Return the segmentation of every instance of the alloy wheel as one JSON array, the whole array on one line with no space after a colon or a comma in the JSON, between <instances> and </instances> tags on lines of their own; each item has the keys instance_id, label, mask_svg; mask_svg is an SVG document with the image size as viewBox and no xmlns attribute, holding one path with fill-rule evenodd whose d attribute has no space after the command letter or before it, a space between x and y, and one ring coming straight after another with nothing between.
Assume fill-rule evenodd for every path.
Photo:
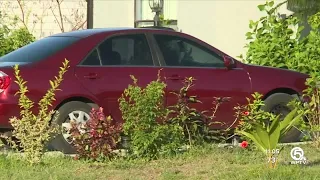
<instances>
[{"instance_id":1,"label":"alloy wheel","mask_svg":"<svg viewBox=\"0 0 320 180\"><path fill-rule=\"evenodd\" d=\"M69 131L71 129L71 125L70 120L74 120L76 122L77 126L81 133L81 127L84 123L90 119L90 115L83 111L78 110L76 111L72 111L72 112L68 114L68 118L66 119L65 123L62 123L62 133L64 140L70 144L72 143L71 135Z\"/></svg>"}]
</instances>

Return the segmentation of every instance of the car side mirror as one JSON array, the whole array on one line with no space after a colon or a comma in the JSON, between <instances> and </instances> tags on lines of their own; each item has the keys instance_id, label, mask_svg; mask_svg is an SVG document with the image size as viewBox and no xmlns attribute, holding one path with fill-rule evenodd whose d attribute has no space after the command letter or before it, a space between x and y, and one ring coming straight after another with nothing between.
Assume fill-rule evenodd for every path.
<instances>
[{"instance_id":1,"label":"car side mirror","mask_svg":"<svg viewBox=\"0 0 320 180\"><path fill-rule=\"evenodd\" d=\"M227 69L231 69L235 67L235 61L232 57L228 56L224 56L223 58L224 60L224 64Z\"/></svg>"}]
</instances>

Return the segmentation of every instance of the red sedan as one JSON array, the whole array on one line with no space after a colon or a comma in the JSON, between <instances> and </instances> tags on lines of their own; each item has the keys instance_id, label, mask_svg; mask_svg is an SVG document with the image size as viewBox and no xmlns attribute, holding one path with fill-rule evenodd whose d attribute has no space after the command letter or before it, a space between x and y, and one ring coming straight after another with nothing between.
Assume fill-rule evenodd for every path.
<instances>
[{"instance_id":1,"label":"red sedan","mask_svg":"<svg viewBox=\"0 0 320 180\"><path fill-rule=\"evenodd\" d=\"M34 42L0 58L0 125L2 133L11 129L9 118L13 116L19 116L18 97L14 95L19 88L14 81L13 65L19 64L22 77L28 81L27 85L30 91L28 95L31 99L37 102L46 92L50 85L48 81L56 75L65 58L70 61L70 66L60 87L62 91L57 92L53 109L58 110L60 114L58 121L61 125L67 127L70 119L75 119L79 122L84 122L89 119L89 113L92 107L103 107L106 114L110 114L117 122L122 123L122 117L119 108L118 99L124 90L132 81L129 75L134 75L143 86L156 79L158 70L162 68L162 74L166 76L167 92L175 91L180 89L184 78L192 76L197 80L191 93L196 94L203 103L198 105L198 110L207 110L211 108L213 97L231 97L230 101L222 105L216 115L218 120L230 125L234 120L233 106L246 103L246 97L250 97L253 92L263 93L266 105L265 110L272 112L288 112L286 104L295 96L299 96L305 87L304 83L308 75L292 71L274 68L243 64L208 44L196 38L186 34L167 29L149 28L107 28L105 29L93 29L74 31L53 35ZM69 154L75 151L67 140L70 135L66 133L57 137L51 145L56 149ZM283 141L292 141L298 139L299 131L292 131ZM174 96L167 93L166 102L170 104L174 101Z\"/></svg>"}]
</instances>

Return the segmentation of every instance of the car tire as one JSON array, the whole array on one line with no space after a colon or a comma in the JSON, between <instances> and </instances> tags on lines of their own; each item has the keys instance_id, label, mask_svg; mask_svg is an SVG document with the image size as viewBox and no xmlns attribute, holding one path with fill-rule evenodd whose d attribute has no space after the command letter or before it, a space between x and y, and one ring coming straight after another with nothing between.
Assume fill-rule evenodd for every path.
<instances>
[{"instance_id":1,"label":"car tire","mask_svg":"<svg viewBox=\"0 0 320 180\"><path fill-rule=\"evenodd\" d=\"M283 118L284 117L292 110L289 106L288 108L288 103L294 99L296 97L295 96L284 93L275 93L271 95L264 100L264 104L265 104L262 108L262 110L276 114L280 114L279 113L283 114ZM300 141L301 137L300 139L302 133L297 128L293 127L287 133L280 141L281 143L285 143L294 142Z\"/></svg>"},{"instance_id":2,"label":"car tire","mask_svg":"<svg viewBox=\"0 0 320 180\"><path fill-rule=\"evenodd\" d=\"M89 115L92 108L91 106L86 103L78 101L71 101L64 104L57 110L58 112L58 116L56 120L56 123L60 126L64 123L68 122L69 118L69 114L75 112L83 112ZM55 150L63 152L65 154L74 154L76 153L76 149L71 144L67 142L62 134L58 134L49 144L49 146L53 148Z\"/></svg>"}]
</instances>

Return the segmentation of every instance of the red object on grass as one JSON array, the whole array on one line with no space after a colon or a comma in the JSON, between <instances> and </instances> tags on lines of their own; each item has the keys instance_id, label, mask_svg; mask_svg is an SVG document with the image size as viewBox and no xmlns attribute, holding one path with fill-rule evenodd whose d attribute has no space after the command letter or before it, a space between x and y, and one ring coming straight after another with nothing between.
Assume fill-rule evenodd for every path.
<instances>
[{"instance_id":1,"label":"red object on grass","mask_svg":"<svg viewBox=\"0 0 320 180\"><path fill-rule=\"evenodd\" d=\"M248 142L247 141L243 141L240 145L243 149L244 148L248 147Z\"/></svg>"}]
</instances>

